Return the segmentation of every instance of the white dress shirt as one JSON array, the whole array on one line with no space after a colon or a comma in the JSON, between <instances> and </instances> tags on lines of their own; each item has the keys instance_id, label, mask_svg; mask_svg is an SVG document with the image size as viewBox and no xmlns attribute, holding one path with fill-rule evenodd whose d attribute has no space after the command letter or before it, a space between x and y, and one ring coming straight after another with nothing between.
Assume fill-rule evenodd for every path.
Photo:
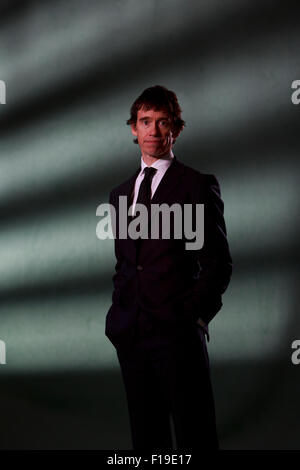
<instances>
[{"instance_id":1,"label":"white dress shirt","mask_svg":"<svg viewBox=\"0 0 300 470\"><path fill-rule=\"evenodd\" d=\"M151 186L151 199L155 192L165 173L171 164L174 157L172 150L169 154L156 160L151 166L151 168L155 168L157 170L152 179ZM147 166L141 156L141 168L140 172L137 177L135 182L133 202L132 206L133 214L134 212L140 186L142 181L144 177L144 170Z\"/></svg>"},{"instance_id":2,"label":"white dress shirt","mask_svg":"<svg viewBox=\"0 0 300 470\"><path fill-rule=\"evenodd\" d=\"M174 156L171 150L169 154L156 160L151 166L157 170L152 179L151 186L151 199L155 192L165 173L171 164L173 160ZM135 211L135 207L141 183L144 177L144 170L147 166L141 156L141 169L136 179L134 189L132 208L133 215ZM197 322L201 327L206 327L206 325L201 318L198 318Z\"/></svg>"}]
</instances>

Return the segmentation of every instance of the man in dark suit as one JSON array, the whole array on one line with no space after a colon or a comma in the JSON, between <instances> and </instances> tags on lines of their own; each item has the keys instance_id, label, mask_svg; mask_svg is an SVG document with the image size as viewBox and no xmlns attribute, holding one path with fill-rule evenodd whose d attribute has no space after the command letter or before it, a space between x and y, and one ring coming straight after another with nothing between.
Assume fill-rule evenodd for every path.
<instances>
[{"instance_id":1,"label":"man in dark suit","mask_svg":"<svg viewBox=\"0 0 300 470\"><path fill-rule=\"evenodd\" d=\"M110 192L110 204L115 208L116 216L113 228L115 239L115 252L117 261L113 278L114 288L111 305L106 318L106 335L116 348L126 392L134 450L169 450L173 448L172 423L176 439L175 448L194 450L218 449L214 402L206 343L209 339L208 324L221 308L223 294L229 283L232 270L232 262L226 237L226 228L223 215L224 207L218 182L214 175L204 174L185 165L173 155L172 146L185 125L175 93L159 85L147 89L136 99L131 108L131 118L127 121L141 149L141 166L131 178ZM170 218L170 237L165 239L159 231L159 238L145 238L141 235L137 238L120 236L120 218L126 216L127 227L135 221L138 203L149 209L155 204L164 203L171 207L174 203L184 209L188 203L194 210L197 205L204 204L204 242L200 249L186 249L187 238L184 233L180 239L174 236L174 219ZM119 212L120 195L132 208L132 215ZM194 228L198 220L193 209L192 222ZM149 216L150 227L154 220Z\"/></svg>"}]
</instances>

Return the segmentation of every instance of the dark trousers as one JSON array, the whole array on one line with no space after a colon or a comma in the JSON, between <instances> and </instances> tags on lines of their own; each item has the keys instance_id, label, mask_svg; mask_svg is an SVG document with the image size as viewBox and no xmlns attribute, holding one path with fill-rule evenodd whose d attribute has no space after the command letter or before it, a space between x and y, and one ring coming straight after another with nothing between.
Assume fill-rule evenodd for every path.
<instances>
[{"instance_id":1,"label":"dark trousers","mask_svg":"<svg viewBox=\"0 0 300 470\"><path fill-rule=\"evenodd\" d=\"M214 402L210 376L209 365L205 336L200 326L185 332L172 339L149 335L138 337L130 350L124 351L117 350L118 357L126 392L131 429L132 441L134 450L167 450L174 449L171 429L170 416L172 416L176 440L175 449L198 450L218 450L218 440L216 426Z\"/></svg>"}]
</instances>

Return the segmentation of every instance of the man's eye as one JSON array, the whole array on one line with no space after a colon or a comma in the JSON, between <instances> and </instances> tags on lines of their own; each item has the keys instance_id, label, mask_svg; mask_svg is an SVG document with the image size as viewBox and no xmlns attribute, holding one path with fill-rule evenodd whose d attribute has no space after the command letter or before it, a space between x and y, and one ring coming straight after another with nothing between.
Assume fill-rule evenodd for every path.
<instances>
[{"instance_id":1,"label":"man's eye","mask_svg":"<svg viewBox=\"0 0 300 470\"><path fill-rule=\"evenodd\" d=\"M148 121L145 120L143 121L145 125L148 125Z\"/></svg>"},{"instance_id":2,"label":"man's eye","mask_svg":"<svg viewBox=\"0 0 300 470\"><path fill-rule=\"evenodd\" d=\"M166 126L168 125L168 122L166 121L161 121L161 125Z\"/></svg>"}]
</instances>

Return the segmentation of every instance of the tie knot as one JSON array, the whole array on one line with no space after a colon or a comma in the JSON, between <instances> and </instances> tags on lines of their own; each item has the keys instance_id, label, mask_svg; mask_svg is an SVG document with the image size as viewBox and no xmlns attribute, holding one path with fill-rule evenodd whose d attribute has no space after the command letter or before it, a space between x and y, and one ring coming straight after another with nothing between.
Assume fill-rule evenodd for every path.
<instances>
[{"instance_id":1,"label":"tie knot","mask_svg":"<svg viewBox=\"0 0 300 470\"><path fill-rule=\"evenodd\" d=\"M144 170L145 175L144 178L147 179L151 179L153 177L157 170L155 168L151 167L146 167Z\"/></svg>"}]
</instances>

